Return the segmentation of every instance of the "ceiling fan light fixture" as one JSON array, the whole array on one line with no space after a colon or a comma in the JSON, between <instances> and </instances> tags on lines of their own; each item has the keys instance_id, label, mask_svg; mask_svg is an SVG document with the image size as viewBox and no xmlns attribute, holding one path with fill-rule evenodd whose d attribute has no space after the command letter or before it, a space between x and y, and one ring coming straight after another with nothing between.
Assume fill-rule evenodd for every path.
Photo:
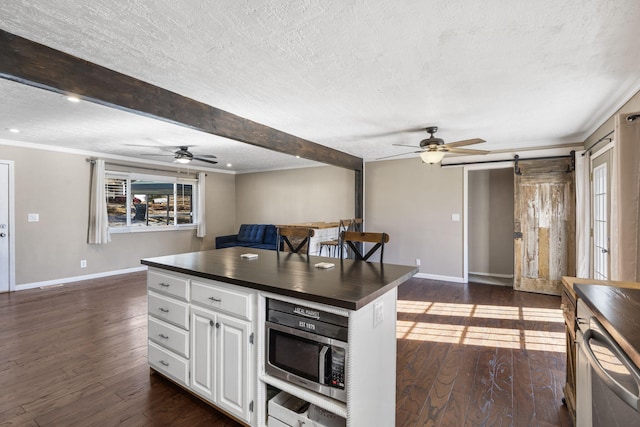
<instances>
[{"instance_id":1,"label":"ceiling fan light fixture","mask_svg":"<svg viewBox=\"0 0 640 427\"><path fill-rule=\"evenodd\" d=\"M187 157L179 157L174 160L174 163L187 164L191 162L191 158Z\"/></svg>"},{"instance_id":2,"label":"ceiling fan light fixture","mask_svg":"<svg viewBox=\"0 0 640 427\"><path fill-rule=\"evenodd\" d=\"M421 158L424 163L432 164L436 164L442 161L446 153L445 151L425 151L419 154Z\"/></svg>"}]
</instances>

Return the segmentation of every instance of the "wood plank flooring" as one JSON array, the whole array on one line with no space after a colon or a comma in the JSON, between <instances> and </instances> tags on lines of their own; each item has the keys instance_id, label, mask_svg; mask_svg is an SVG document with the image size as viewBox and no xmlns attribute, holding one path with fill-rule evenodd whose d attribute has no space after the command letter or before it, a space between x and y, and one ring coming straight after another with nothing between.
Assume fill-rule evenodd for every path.
<instances>
[{"instance_id":1,"label":"wood plank flooring","mask_svg":"<svg viewBox=\"0 0 640 427\"><path fill-rule=\"evenodd\" d=\"M506 287L480 284L459 284L418 279L412 279L399 287L398 306L398 336L396 426L571 426L569 415L561 400L565 376L565 337L559 297L518 292Z\"/></svg>"},{"instance_id":2,"label":"wood plank flooring","mask_svg":"<svg viewBox=\"0 0 640 427\"><path fill-rule=\"evenodd\" d=\"M150 373L146 360L146 273L136 273L47 288L0 294L0 426L201 426L234 427L238 424L159 375ZM443 426L510 425L570 426L568 415L560 402L564 373L564 335L559 349L555 344L556 334L563 331L562 323L551 320L560 303L558 297L516 293L509 289L487 285L464 285L413 278L399 288L398 339L397 426L439 425Z\"/></svg>"}]
</instances>

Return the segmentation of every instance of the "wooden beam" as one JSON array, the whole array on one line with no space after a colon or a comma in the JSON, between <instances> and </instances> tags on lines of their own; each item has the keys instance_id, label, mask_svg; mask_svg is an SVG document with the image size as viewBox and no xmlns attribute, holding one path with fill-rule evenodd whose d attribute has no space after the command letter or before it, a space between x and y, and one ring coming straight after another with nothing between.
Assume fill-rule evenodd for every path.
<instances>
[{"instance_id":1,"label":"wooden beam","mask_svg":"<svg viewBox=\"0 0 640 427\"><path fill-rule=\"evenodd\" d=\"M73 94L91 102L169 122L204 132L236 140L259 147L361 172L363 165L363 159L286 133L186 97L140 80L4 31L0 29L0 77L25 84L64 94Z\"/></svg>"}]
</instances>

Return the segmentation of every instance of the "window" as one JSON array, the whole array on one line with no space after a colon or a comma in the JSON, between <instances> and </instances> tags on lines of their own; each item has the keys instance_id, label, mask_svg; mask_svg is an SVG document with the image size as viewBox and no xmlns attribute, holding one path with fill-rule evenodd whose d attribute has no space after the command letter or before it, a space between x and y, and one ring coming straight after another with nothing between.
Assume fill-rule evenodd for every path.
<instances>
[{"instance_id":1,"label":"window","mask_svg":"<svg viewBox=\"0 0 640 427\"><path fill-rule=\"evenodd\" d=\"M195 228L197 224L197 201L198 179L169 176L143 175L130 173L106 171L105 187L107 202L107 209L110 232L148 231L166 229Z\"/></svg>"}]
</instances>

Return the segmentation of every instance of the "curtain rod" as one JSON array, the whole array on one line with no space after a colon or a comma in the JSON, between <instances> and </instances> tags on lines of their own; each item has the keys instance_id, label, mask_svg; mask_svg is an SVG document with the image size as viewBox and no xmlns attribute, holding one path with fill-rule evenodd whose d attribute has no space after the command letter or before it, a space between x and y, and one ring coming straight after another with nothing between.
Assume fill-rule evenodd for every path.
<instances>
[{"instance_id":1,"label":"curtain rod","mask_svg":"<svg viewBox=\"0 0 640 427\"><path fill-rule=\"evenodd\" d=\"M158 172L168 172L187 175L192 175L196 174L197 175L200 171L188 172L180 172L179 170L175 172L170 169L160 169L141 166L128 164L122 164L110 162L107 161L104 163L114 166L130 168L146 170ZM95 164L96 159L86 158L85 157L85 161L91 164Z\"/></svg>"},{"instance_id":2,"label":"curtain rod","mask_svg":"<svg viewBox=\"0 0 640 427\"><path fill-rule=\"evenodd\" d=\"M441 164L441 167L456 166L460 166L478 164L498 163L503 162L512 162L530 160L546 160L568 158L572 158L575 156L572 154L568 154L570 155L540 157L530 158L521 158L517 155L514 156L514 159L492 160L485 161L467 162ZM574 151L571 152L574 153Z\"/></svg>"},{"instance_id":3,"label":"curtain rod","mask_svg":"<svg viewBox=\"0 0 640 427\"><path fill-rule=\"evenodd\" d=\"M589 151L599 143L606 139L609 139L609 142L613 141L611 140L613 139L608 137L616 131L614 130L613 130L595 142L581 154L581 156L585 156ZM632 121L634 120L629 120Z\"/></svg>"}]
</instances>

